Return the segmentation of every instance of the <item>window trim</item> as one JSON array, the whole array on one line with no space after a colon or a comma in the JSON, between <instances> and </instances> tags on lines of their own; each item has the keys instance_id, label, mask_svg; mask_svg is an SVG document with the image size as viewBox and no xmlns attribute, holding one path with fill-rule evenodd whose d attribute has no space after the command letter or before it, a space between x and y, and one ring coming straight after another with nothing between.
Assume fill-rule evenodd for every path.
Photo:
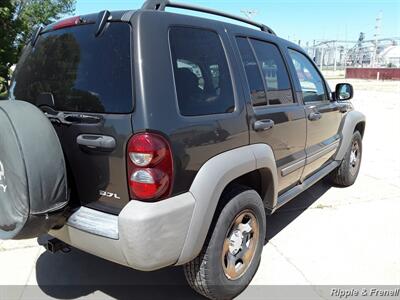
<instances>
[{"instance_id":1,"label":"window trim","mask_svg":"<svg viewBox=\"0 0 400 300\"><path fill-rule=\"evenodd\" d=\"M292 92L293 103L271 104L269 103L270 99L268 99L268 86L266 81L265 78L263 70L261 69L261 65L256 53L254 47L251 42L252 41L249 41L254 54L256 59L259 66L259 69L261 73L263 81L265 82L265 89L266 87L265 93L266 91L267 105L270 106L286 106L296 104L295 93L293 86L294 87L293 83L292 83L290 74L289 69L285 61L284 57L280 48L277 44L272 42L266 41L260 39L248 38L249 40L254 39L252 40L257 40L264 43L270 44L276 47L277 50L280 55L287 74L289 80L290 88Z\"/></svg>"},{"instance_id":2,"label":"window trim","mask_svg":"<svg viewBox=\"0 0 400 300\"><path fill-rule=\"evenodd\" d=\"M233 75L234 74L233 70L232 63L229 58L225 44L221 34L218 30L208 27L197 26L185 24L170 24L167 29L167 33L171 72L172 72L173 83L175 96L175 104L178 115L180 117L183 119L196 120L201 120L205 118L209 119L213 119L217 120L222 118L228 118L234 115L238 115L239 113L238 107L239 109L238 97L236 87L236 81ZM176 85L175 71L174 66L171 43L170 34L172 28L186 28L197 29L211 32L215 33L218 37L223 50L229 74L231 80L232 92L233 96L234 108L232 112L219 113L198 115L192 116L184 115L181 113Z\"/></svg>"},{"instance_id":3,"label":"window trim","mask_svg":"<svg viewBox=\"0 0 400 300\"><path fill-rule=\"evenodd\" d=\"M290 51L293 51L298 53L304 56L311 64L317 72L319 76L320 76L322 80L321 81L323 85L324 91L326 96L326 100L314 101L307 101L309 102L304 101L304 97L302 93L302 101L304 105L317 104L324 104L328 102L331 102L329 95L328 89L327 88L325 79L318 67L316 65L308 55L302 51L299 50L292 47L287 47L289 58L292 60L292 56L291 57ZM303 93L303 91L301 87L300 78L299 80L298 76L296 72L294 75L301 89L301 91L299 92ZM295 65L294 67L293 61L291 61L291 63L295 71Z\"/></svg>"},{"instance_id":4,"label":"window trim","mask_svg":"<svg viewBox=\"0 0 400 300\"><path fill-rule=\"evenodd\" d=\"M266 95L267 104L255 106L251 103L253 108L277 107L282 107L289 106L300 105L299 99L297 99L297 92L295 89L295 85L293 81L291 72L287 62L286 57L283 53L281 47L276 43L272 41L248 35L238 34L235 37L235 42L237 38L245 38L248 42L251 48L256 61L258 65L259 72L263 82L265 95ZM253 45L250 40L258 40L258 41L274 45L278 50L281 56L284 65L286 69L290 84L291 92L292 90L293 103L285 104L274 104L270 105L269 102L267 90L267 86L261 66L260 62L257 56ZM239 55L243 66L243 63L239 49ZM247 80L248 81L246 72L244 74ZM237 48L239 46L236 44Z\"/></svg>"},{"instance_id":5,"label":"window trim","mask_svg":"<svg viewBox=\"0 0 400 300\"><path fill-rule=\"evenodd\" d=\"M238 38L244 39L246 40L251 50L251 52L254 58L257 65L258 73L261 79L263 85L265 97L265 99L267 103L262 105L254 105L254 103L253 102L251 98L251 102L252 107L264 107L268 106L268 102L266 85L261 68L259 62L252 45L250 42L248 37L244 36L235 36L235 40L236 46L238 49L239 57L248 86L250 92L249 94L252 99L251 94L249 79L247 75L243 60L238 43Z\"/></svg>"},{"instance_id":6,"label":"window trim","mask_svg":"<svg viewBox=\"0 0 400 300\"><path fill-rule=\"evenodd\" d=\"M252 104L253 107L258 107L269 106L268 92L267 85L261 65L259 60L256 54L253 44L252 45L251 40L248 36L246 39L249 45L252 52L254 58L257 64L259 72L259 74L263 83L264 90L266 102L267 103L263 105L259 105L255 106ZM247 73L246 76L247 78Z\"/></svg>"}]
</instances>

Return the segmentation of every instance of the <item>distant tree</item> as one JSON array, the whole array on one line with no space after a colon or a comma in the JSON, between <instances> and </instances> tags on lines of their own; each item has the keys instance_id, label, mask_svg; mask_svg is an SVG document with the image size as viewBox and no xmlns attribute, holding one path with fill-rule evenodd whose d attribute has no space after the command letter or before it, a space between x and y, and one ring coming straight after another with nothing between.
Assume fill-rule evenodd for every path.
<instances>
[{"instance_id":1,"label":"distant tree","mask_svg":"<svg viewBox=\"0 0 400 300\"><path fill-rule=\"evenodd\" d=\"M7 85L9 79L10 67L16 63L23 47L30 38L33 29L40 25L46 25L66 15L73 13L75 9L76 0L0 0L0 77L2 77L3 85Z\"/></svg>"},{"instance_id":2,"label":"distant tree","mask_svg":"<svg viewBox=\"0 0 400 300\"><path fill-rule=\"evenodd\" d=\"M12 2L12 0L0 0L0 67L0 95L6 87L7 89L7 83L9 76L9 71L10 67L14 64L17 59L18 51L18 47L15 42L16 37L21 23L14 18L15 11L15 7Z\"/></svg>"},{"instance_id":3,"label":"distant tree","mask_svg":"<svg viewBox=\"0 0 400 300\"><path fill-rule=\"evenodd\" d=\"M66 15L73 13L75 9L76 0L12 0L15 6L15 18L21 21L21 29L17 38L18 45L24 45L30 37L32 29L38 25L46 25Z\"/></svg>"}]
</instances>

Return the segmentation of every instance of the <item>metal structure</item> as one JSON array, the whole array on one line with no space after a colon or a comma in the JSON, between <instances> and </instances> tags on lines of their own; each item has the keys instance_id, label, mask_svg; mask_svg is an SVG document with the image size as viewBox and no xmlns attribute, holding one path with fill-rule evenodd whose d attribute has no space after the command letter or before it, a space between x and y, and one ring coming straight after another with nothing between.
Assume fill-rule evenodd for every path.
<instances>
[{"instance_id":1,"label":"metal structure","mask_svg":"<svg viewBox=\"0 0 400 300\"><path fill-rule=\"evenodd\" d=\"M359 40L336 40L314 41L312 46L305 47L305 49L308 53L320 67L328 66L334 70L348 66L359 67L382 67L386 66L383 54L388 47L400 45L400 37L384 38L377 38L366 40L364 33L360 33Z\"/></svg>"},{"instance_id":2,"label":"metal structure","mask_svg":"<svg viewBox=\"0 0 400 300\"><path fill-rule=\"evenodd\" d=\"M381 33L382 12L380 12L376 19L373 38L367 40L364 32L360 33L358 40L324 40L314 41L312 46L307 45L305 48L308 53L320 67L328 68L334 70L339 68L342 69L348 66L355 67L400 67L400 62L398 65L394 64L388 64L385 57L387 48L400 45L400 37L382 38Z\"/></svg>"}]
</instances>

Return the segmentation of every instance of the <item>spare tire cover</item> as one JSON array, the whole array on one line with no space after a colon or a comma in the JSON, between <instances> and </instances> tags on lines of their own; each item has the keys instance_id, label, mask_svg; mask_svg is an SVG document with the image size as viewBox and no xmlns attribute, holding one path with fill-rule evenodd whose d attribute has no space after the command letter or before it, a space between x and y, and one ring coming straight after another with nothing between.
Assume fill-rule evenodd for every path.
<instances>
[{"instance_id":1,"label":"spare tire cover","mask_svg":"<svg viewBox=\"0 0 400 300\"><path fill-rule=\"evenodd\" d=\"M39 109L27 102L9 100L0 102L0 239L13 239L32 238L47 232L59 221L61 213L67 205L67 177L64 157L58 137L51 123Z\"/></svg>"}]
</instances>

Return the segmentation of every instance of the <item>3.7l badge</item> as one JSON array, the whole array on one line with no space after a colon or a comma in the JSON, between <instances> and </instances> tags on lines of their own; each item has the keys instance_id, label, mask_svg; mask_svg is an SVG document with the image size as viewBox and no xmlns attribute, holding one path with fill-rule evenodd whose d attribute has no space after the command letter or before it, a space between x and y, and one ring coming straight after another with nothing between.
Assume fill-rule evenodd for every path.
<instances>
[{"instance_id":1,"label":"3.7l badge","mask_svg":"<svg viewBox=\"0 0 400 300\"><path fill-rule=\"evenodd\" d=\"M120 197L116 194L118 193L113 193L105 191L100 190L99 192L100 196L105 196L103 197L111 198L120 199Z\"/></svg>"}]
</instances>

